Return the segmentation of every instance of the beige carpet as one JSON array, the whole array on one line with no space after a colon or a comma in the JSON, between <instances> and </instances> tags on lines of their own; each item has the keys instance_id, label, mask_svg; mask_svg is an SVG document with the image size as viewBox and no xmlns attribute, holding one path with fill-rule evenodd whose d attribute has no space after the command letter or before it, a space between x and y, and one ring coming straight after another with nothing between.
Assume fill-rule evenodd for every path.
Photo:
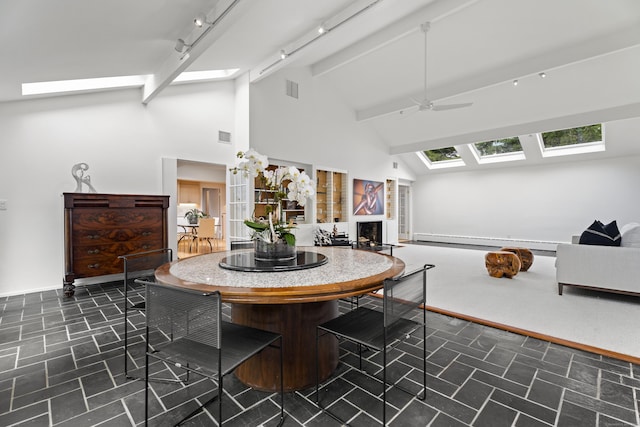
<instances>
[{"instance_id":1,"label":"beige carpet","mask_svg":"<svg viewBox=\"0 0 640 427\"><path fill-rule=\"evenodd\" d=\"M481 319L621 354L640 358L640 330L636 324L640 310L640 297L617 295L565 287L563 296L558 295L555 277L555 257L536 256L530 271L520 273L512 279L489 277L484 264L485 250L464 249L421 245L404 244L394 250L394 255L406 262L408 272L426 263L436 264L436 268L428 272L427 305L432 307Z\"/></svg>"}]
</instances>

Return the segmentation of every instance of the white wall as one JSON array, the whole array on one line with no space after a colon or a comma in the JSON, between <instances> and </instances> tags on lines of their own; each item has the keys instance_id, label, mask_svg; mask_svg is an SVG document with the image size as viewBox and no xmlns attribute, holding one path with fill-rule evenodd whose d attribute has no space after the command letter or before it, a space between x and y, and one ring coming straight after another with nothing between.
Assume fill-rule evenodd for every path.
<instances>
[{"instance_id":1,"label":"white wall","mask_svg":"<svg viewBox=\"0 0 640 427\"><path fill-rule=\"evenodd\" d=\"M421 177L414 183L413 200L413 233L431 233L449 235L560 242L570 242L572 234L579 234L597 218L606 223L616 219L620 227L629 222L640 222L640 200L638 188L640 181L640 155L620 158L609 158L543 166L519 167L470 172L455 172Z\"/></svg>"},{"instance_id":2,"label":"white wall","mask_svg":"<svg viewBox=\"0 0 640 427\"><path fill-rule=\"evenodd\" d=\"M218 144L218 130L234 131L234 82L224 82L175 86L167 89L147 106L142 104L140 90L128 90L14 102L0 104L0 127L2 155L0 159L0 199L8 200L8 210L0 212L0 295L20 293L45 288L61 287L64 270L63 251L63 207L61 193L75 191L76 184L71 174L72 165L81 162L88 163L92 183L99 193L163 194L163 157L226 164L233 162L236 150L233 145ZM175 200L170 201L175 210Z\"/></svg>"},{"instance_id":3,"label":"white wall","mask_svg":"<svg viewBox=\"0 0 640 427\"><path fill-rule=\"evenodd\" d=\"M388 148L369 127L356 122L354 112L343 104L338 95L320 78L312 78L307 68L286 69L261 81L251 88L251 146L269 157L348 171L348 203L352 204L352 178L381 181L388 178L413 180L414 176L397 158L390 156ZM357 221L384 220L384 216L350 216L349 233L355 239ZM299 83L299 100L285 95L286 79ZM399 162L399 169L393 169L393 161Z\"/></svg>"}]
</instances>

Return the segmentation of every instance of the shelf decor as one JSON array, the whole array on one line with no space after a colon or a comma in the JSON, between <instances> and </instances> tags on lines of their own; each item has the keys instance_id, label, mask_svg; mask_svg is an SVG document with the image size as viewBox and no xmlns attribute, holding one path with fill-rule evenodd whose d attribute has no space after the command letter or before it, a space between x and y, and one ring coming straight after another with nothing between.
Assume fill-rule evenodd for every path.
<instances>
[{"instance_id":1,"label":"shelf decor","mask_svg":"<svg viewBox=\"0 0 640 427\"><path fill-rule=\"evenodd\" d=\"M235 174L242 173L260 181L262 186L269 195L265 206L266 218L262 217L256 218L255 214L243 223L252 230L251 237L255 244L255 258L261 261L292 259L296 257L295 242L295 236L291 231L295 226L291 223L286 222L284 214L288 204L295 201L300 206L304 206L308 198L315 194L314 186L309 176L295 167L286 167L282 166L275 169L268 169L269 165L268 158L252 149L245 152L240 152L236 155L242 161L230 171Z\"/></svg>"}]
</instances>

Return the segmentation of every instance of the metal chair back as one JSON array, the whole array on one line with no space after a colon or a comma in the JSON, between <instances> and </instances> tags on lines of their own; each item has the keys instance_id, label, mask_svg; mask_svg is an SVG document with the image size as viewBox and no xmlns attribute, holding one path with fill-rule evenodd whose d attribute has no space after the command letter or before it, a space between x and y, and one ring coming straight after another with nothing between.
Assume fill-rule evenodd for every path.
<instances>
[{"instance_id":1,"label":"metal chair back","mask_svg":"<svg viewBox=\"0 0 640 427\"><path fill-rule=\"evenodd\" d=\"M423 268L399 277L385 280L384 285L383 307L384 317L384 327L387 328L397 321L405 316L411 311L425 304L426 296L426 269Z\"/></svg>"},{"instance_id":2,"label":"metal chair back","mask_svg":"<svg viewBox=\"0 0 640 427\"><path fill-rule=\"evenodd\" d=\"M169 247L160 249L140 252L119 256L123 261L123 285L124 301L123 305L124 321L124 374L127 379L141 379L138 377L133 377L129 375L129 330L130 326L129 315L129 310L144 310L146 306L145 301L136 293L136 298L130 298L129 291L134 279L143 277L152 281L154 272L157 268L164 264L173 260L173 251Z\"/></svg>"},{"instance_id":3,"label":"metal chair back","mask_svg":"<svg viewBox=\"0 0 640 427\"><path fill-rule=\"evenodd\" d=\"M162 417L162 424L169 424L168 419L181 419L176 423L172 421L170 425L178 425L197 414L213 400L218 399L218 421L221 426L223 422L223 377L233 372L240 365L268 347L275 347L276 342L280 351L280 418L278 426L284 423L284 398L282 338L279 334L233 323L223 321L221 295L218 291L205 292L138 280L136 282L146 285L146 330L145 334L147 346L145 354L145 423L149 422L149 382L180 382L183 388L190 381L189 376L193 374L211 379L217 386L217 393L210 399L204 402L197 400L197 408L185 415L180 408L156 415L155 421ZM163 362L170 370L160 370L153 368L154 372L150 374L150 357ZM155 374L172 372L173 378L157 378ZM174 368L187 374L184 379L174 372ZM161 408L153 407L153 411L161 411Z\"/></svg>"}]
</instances>

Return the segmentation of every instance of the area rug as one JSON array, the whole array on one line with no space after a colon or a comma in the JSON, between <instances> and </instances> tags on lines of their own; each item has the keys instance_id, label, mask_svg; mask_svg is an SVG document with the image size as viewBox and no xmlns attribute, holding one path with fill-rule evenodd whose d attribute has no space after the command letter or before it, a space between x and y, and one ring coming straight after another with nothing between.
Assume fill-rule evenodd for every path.
<instances>
[{"instance_id":1,"label":"area rug","mask_svg":"<svg viewBox=\"0 0 640 427\"><path fill-rule=\"evenodd\" d=\"M480 250L406 244L402 247L394 249L394 255L405 262L407 272L415 269L426 263L435 264L436 268L429 271L427 287L427 306L439 311L450 312L539 334L640 359L640 332L635 323L640 305L640 297L627 296L565 287L563 296L559 296L555 279L555 256L536 256L532 266L527 272L521 272L512 278L494 278L488 275L484 262L485 250Z\"/></svg>"}]
</instances>

